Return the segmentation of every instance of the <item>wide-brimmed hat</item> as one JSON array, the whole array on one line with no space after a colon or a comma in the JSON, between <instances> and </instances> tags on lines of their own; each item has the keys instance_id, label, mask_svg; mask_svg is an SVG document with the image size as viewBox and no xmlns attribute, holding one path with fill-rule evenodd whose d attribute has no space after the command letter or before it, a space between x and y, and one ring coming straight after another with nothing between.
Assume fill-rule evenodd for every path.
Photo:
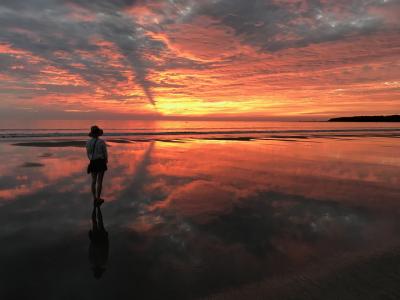
<instances>
[{"instance_id":1,"label":"wide-brimmed hat","mask_svg":"<svg viewBox=\"0 0 400 300\"><path fill-rule=\"evenodd\" d=\"M95 125L91 127L90 132L88 135L91 137L97 137L103 135L103 130L96 125Z\"/></svg>"}]
</instances>

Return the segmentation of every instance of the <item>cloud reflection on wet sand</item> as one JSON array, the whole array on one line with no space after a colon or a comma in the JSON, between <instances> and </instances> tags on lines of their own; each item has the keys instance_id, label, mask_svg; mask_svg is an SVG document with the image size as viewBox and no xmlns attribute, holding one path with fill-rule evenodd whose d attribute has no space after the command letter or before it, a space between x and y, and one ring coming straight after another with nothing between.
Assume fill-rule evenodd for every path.
<instances>
[{"instance_id":1,"label":"cloud reflection on wet sand","mask_svg":"<svg viewBox=\"0 0 400 300\"><path fill-rule=\"evenodd\" d=\"M400 163L391 138L362 138L351 140L320 139L318 143L278 141L188 141L184 143L157 142L145 143L110 143L110 168L106 175L104 189L106 202L102 208L105 224L110 237L110 256L102 287L92 282L89 267L84 257L87 245L87 231L90 227L90 203L89 180L85 173L86 161L84 149L77 147L17 147L2 142L0 153L9 158L8 163L1 166L0 189L0 239L9 246L0 250L1 261L5 271L0 272L0 277L8 286L2 294L7 297L15 292L14 287L36 277L53 282L52 273L59 272L65 274L56 285L63 285L78 272L86 271L68 284L76 287L80 296L93 295L103 298L110 296L118 289L120 294L157 299L162 295L168 299L183 299L204 296L252 282L300 272L310 265L323 262L328 257L365 250L373 251L375 246L400 242L398 238L400 204L399 173ZM28 284L26 293L40 291L44 298L52 298L48 287ZM57 259L60 263L56 267L39 257L43 253L52 259ZM39 168L20 168L26 161L44 164Z\"/></svg>"}]
</instances>

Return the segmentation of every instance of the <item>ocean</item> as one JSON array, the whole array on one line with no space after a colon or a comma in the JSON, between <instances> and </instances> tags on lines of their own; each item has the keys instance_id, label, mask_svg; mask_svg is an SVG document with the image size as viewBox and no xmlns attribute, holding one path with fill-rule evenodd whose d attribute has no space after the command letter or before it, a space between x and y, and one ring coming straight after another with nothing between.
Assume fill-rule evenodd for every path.
<instances>
[{"instance_id":1,"label":"ocean","mask_svg":"<svg viewBox=\"0 0 400 300\"><path fill-rule=\"evenodd\" d=\"M27 123L13 122L0 122L0 139L35 138L82 138L87 136L90 126L95 124L103 128L105 132L104 137L127 137L145 140L150 139L191 138L200 139L204 138L225 137L233 138L237 137L260 138L268 138L276 136L285 137L350 136L368 136L373 135L398 136L400 132L400 126L396 123L375 123L313 122L280 122L216 121L211 122L199 121L117 121L113 120L103 121L81 121L62 120L58 121L32 121Z\"/></svg>"}]
</instances>

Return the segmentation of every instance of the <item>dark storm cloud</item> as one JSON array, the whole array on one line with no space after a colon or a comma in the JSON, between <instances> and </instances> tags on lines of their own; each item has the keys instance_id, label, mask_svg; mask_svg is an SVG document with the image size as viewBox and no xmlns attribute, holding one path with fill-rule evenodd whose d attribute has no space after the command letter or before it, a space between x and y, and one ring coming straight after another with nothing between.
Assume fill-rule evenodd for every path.
<instances>
[{"instance_id":1,"label":"dark storm cloud","mask_svg":"<svg viewBox=\"0 0 400 300\"><path fill-rule=\"evenodd\" d=\"M139 27L132 18L129 19L118 11L127 6L133 5L135 1L98 1L89 4L84 1L64 1L36 0L23 2L5 1L0 4L0 12L1 42L10 44L15 48L28 51L55 66L66 70L74 74L78 74L90 83L98 84L108 78L118 81L125 81L125 77L118 68L110 66L107 61L103 61L98 57L84 57L77 54L77 50L87 51L89 52L99 50L98 46L91 42L91 38L98 35L113 43L119 48L125 59L124 63L129 65L135 74L136 81L143 89L149 101L155 104L151 89L151 82L147 79L149 63L143 59L143 54L148 48L153 49L161 48L160 42L152 41L141 32ZM74 11L68 5L72 4L79 5L90 10L96 20L92 22L82 21L75 21L68 16ZM65 58L56 55L57 51L62 51L68 54ZM75 66L76 64L84 65L83 69ZM14 29L25 30L22 32Z\"/></svg>"},{"instance_id":2,"label":"dark storm cloud","mask_svg":"<svg viewBox=\"0 0 400 300\"><path fill-rule=\"evenodd\" d=\"M147 79L148 73L148 63L142 59L142 53L146 51L146 49L150 49L160 43L158 42L151 43L140 31L137 27L133 26L128 19L118 16L109 16L102 24L100 31L106 39L114 42L118 47L131 66L135 74L137 83L142 87L146 96L151 103L155 105L154 98L151 89L151 82Z\"/></svg>"},{"instance_id":3,"label":"dark storm cloud","mask_svg":"<svg viewBox=\"0 0 400 300\"><path fill-rule=\"evenodd\" d=\"M350 36L368 34L385 28L384 16L377 14L371 13L371 9L388 7L396 1L385 0L357 0L321 1L317 0L291 1L257 0L215 0L211 1L202 1L203 5L197 5L190 1L183 1L192 8L193 15L189 14L183 20L200 15L210 16L217 20L223 25L233 28L236 34L241 37L243 41L266 51L275 51L287 48L307 46L312 43L318 43L337 40Z\"/></svg>"},{"instance_id":4,"label":"dark storm cloud","mask_svg":"<svg viewBox=\"0 0 400 300\"><path fill-rule=\"evenodd\" d=\"M202 15L209 16L220 22L220 24L233 28L236 34L241 37L244 42L257 46L267 51L274 51L287 48L305 46L309 44L337 40L350 35L367 34L379 30L385 29L385 17L370 11L375 8L389 8L396 1L384 0L344 0L334 1L306 0L301 1L247 0L207 0L201 1L183 0L181 1L169 1L170 5L175 7L176 13L172 13L169 9L154 9L154 13L163 14L165 18L164 25L176 22L188 22L192 19Z\"/></svg>"},{"instance_id":5,"label":"dark storm cloud","mask_svg":"<svg viewBox=\"0 0 400 300\"><path fill-rule=\"evenodd\" d=\"M1 41L10 43L18 48L27 50L81 75L90 81L98 80L103 73L103 65L74 55L73 62L84 64L87 68L84 73L71 66L71 62L53 56L55 51L60 50L72 53L76 50L94 51L99 47L89 42L89 37L99 34L117 45L136 75L137 82L141 85L148 97L153 102L147 73L154 66L143 58L143 52L150 51L157 53L163 50L164 45L159 41L153 40L143 33L145 29L161 31L164 25L180 22L188 22L198 16L205 15L213 17L222 24L233 28L236 34L242 37L243 41L260 47L268 51L273 51L289 47L297 47L315 43L339 39L349 35L370 33L383 27L383 18L369 13L369 8L389 5L395 1L372 0L356 0L327 2L318 0L300 1L248 0L184 0L156 1L112 0L87 1L81 0L41 0L19 1L3 0L0 5ZM155 13L164 17L162 24L155 24L144 29L136 23L133 18L128 18L121 11L135 5L148 5ZM68 18L71 11L71 5L85 8L97 19L93 22L75 21ZM12 28L21 28L33 33L32 37L13 32ZM124 81L123 77L116 79Z\"/></svg>"}]
</instances>

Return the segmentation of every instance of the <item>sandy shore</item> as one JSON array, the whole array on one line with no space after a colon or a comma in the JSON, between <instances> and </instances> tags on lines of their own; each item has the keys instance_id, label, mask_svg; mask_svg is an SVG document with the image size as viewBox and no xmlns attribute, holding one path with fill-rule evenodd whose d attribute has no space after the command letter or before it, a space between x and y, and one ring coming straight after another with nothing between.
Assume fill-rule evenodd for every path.
<instances>
[{"instance_id":1,"label":"sandy shore","mask_svg":"<svg viewBox=\"0 0 400 300\"><path fill-rule=\"evenodd\" d=\"M291 299L295 300L324 299L399 299L400 241L398 233L400 226L398 139L391 137L329 138L298 138L292 135L286 138L277 135L273 138L228 137L195 139L138 140L126 138L106 139L109 146L109 168L105 176L102 208L104 224L109 236L109 257L102 280L94 279L88 256L88 232L91 228L91 208L90 176L86 175L87 160L84 140L22 140L0 143L0 156L7 158L0 175L0 242L8 247L0 247L0 278L6 288L0 291L0 298L11 299L15 296L41 295L42 299L55 299L59 290L77 290L76 298L112 299L116 293L143 299Z\"/></svg>"},{"instance_id":2,"label":"sandy shore","mask_svg":"<svg viewBox=\"0 0 400 300\"><path fill-rule=\"evenodd\" d=\"M43 147L47 148L58 147L85 147L86 145L86 141L73 140L69 141L53 141L49 140L51 141L40 141L20 142L12 144L15 146L30 147Z\"/></svg>"}]
</instances>

